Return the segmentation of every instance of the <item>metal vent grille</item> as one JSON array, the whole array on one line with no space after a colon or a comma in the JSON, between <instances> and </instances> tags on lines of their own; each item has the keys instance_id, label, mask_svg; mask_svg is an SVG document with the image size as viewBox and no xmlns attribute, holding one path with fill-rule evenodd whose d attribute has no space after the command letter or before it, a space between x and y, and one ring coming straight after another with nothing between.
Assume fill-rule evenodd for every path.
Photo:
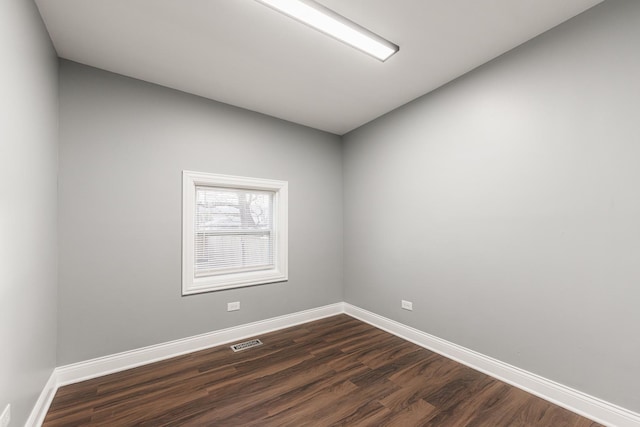
<instances>
[{"instance_id":1,"label":"metal vent grille","mask_svg":"<svg viewBox=\"0 0 640 427\"><path fill-rule=\"evenodd\" d=\"M229 347L235 352L236 352L248 349L254 347L264 344L258 339L248 341L232 345Z\"/></svg>"}]
</instances>

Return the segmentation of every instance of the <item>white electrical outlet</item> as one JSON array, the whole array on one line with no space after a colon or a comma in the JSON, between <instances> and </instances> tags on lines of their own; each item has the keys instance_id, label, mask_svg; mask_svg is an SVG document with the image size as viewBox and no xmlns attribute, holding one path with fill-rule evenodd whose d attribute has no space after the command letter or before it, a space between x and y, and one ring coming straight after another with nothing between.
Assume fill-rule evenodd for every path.
<instances>
[{"instance_id":1,"label":"white electrical outlet","mask_svg":"<svg viewBox=\"0 0 640 427\"><path fill-rule=\"evenodd\" d=\"M227 304L227 311L235 311L240 310L240 302L238 301L236 302L231 302Z\"/></svg>"},{"instance_id":2,"label":"white electrical outlet","mask_svg":"<svg viewBox=\"0 0 640 427\"><path fill-rule=\"evenodd\" d=\"M406 310L413 311L412 302L404 300L402 300L401 303L401 308Z\"/></svg>"},{"instance_id":3,"label":"white electrical outlet","mask_svg":"<svg viewBox=\"0 0 640 427\"><path fill-rule=\"evenodd\" d=\"M9 426L10 418L10 404L8 404L5 408L0 417L0 427L7 427Z\"/></svg>"}]
</instances>

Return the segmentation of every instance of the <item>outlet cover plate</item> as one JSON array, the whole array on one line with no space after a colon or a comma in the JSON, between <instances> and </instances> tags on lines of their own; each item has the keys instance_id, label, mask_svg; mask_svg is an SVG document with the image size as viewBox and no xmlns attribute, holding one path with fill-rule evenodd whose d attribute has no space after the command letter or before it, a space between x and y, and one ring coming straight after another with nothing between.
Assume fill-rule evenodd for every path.
<instances>
[{"instance_id":1,"label":"outlet cover plate","mask_svg":"<svg viewBox=\"0 0 640 427\"><path fill-rule=\"evenodd\" d=\"M412 302L404 300L402 300L401 303L401 308L406 310L413 311Z\"/></svg>"},{"instance_id":2,"label":"outlet cover plate","mask_svg":"<svg viewBox=\"0 0 640 427\"><path fill-rule=\"evenodd\" d=\"M0 416L0 427L8 427L10 420L10 404L8 404L5 408Z\"/></svg>"},{"instance_id":3,"label":"outlet cover plate","mask_svg":"<svg viewBox=\"0 0 640 427\"><path fill-rule=\"evenodd\" d=\"M229 302L227 305L227 311L235 311L240 310L240 302L238 301L236 302Z\"/></svg>"}]
</instances>

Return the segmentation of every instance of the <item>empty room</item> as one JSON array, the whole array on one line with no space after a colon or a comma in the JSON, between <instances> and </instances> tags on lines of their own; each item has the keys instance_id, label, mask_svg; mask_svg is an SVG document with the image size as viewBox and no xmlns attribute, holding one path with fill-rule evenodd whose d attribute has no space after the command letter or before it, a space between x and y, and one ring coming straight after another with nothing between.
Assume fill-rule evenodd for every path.
<instances>
[{"instance_id":1,"label":"empty room","mask_svg":"<svg viewBox=\"0 0 640 427\"><path fill-rule=\"evenodd\" d=\"M600 0L2 0L0 12L0 426L503 426L640 427L640 0Z\"/></svg>"}]
</instances>

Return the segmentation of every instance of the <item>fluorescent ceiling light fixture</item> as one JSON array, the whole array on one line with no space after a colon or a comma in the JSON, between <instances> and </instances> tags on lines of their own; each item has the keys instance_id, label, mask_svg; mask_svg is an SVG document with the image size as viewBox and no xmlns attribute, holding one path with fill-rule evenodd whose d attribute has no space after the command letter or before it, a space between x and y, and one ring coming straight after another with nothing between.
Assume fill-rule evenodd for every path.
<instances>
[{"instance_id":1,"label":"fluorescent ceiling light fixture","mask_svg":"<svg viewBox=\"0 0 640 427\"><path fill-rule=\"evenodd\" d=\"M331 10L311 0L256 0L315 29L368 54L380 60L384 61L398 51L399 47Z\"/></svg>"}]
</instances>

